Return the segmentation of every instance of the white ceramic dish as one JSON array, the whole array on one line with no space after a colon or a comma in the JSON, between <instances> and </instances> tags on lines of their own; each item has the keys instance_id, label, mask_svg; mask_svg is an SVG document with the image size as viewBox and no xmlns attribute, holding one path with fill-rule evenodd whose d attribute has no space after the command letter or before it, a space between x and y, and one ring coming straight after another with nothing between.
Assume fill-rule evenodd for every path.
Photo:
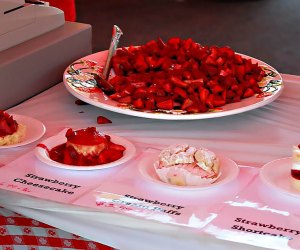
<instances>
[{"instance_id":1,"label":"white ceramic dish","mask_svg":"<svg viewBox=\"0 0 300 250\"><path fill-rule=\"evenodd\" d=\"M105 164L90 166L81 166L69 165L57 162L51 159L50 158L46 148L42 148L44 147L37 146L34 151L37 158L44 163L54 167L59 168L73 170L95 170L104 169L117 166L130 160L135 154L136 150L134 145L126 139L124 138L113 135L110 135L111 141L117 144L123 145L126 149L123 156L119 159L113 162ZM49 150L58 145L62 144L66 142L65 131L63 131L56 135L45 140L40 143L46 146Z\"/></svg>"},{"instance_id":2,"label":"white ceramic dish","mask_svg":"<svg viewBox=\"0 0 300 250\"><path fill-rule=\"evenodd\" d=\"M283 89L282 78L278 72L271 66L257 59L245 55L241 55L245 58L250 58L253 63L257 63L265 68L269 75L266 79L261 90L267 95L262 95L259 97L255 96L243 99L242 101L222 106L222 107L209 112L190 114L168 114L160 112L154 112L138 111L123 107L120 107L119 103L107 97L96 85L96 83L91 74L98 74L100 68L104 66L107 55L107 50L93 54L89 55L71 64L65 71L63 77L64 84L67 90L73 95L79 99L94 106L115 112L134 116L154 119L175 120L191 120L213 118L237 114L261 107L273 101L279 96Z\"/></svg>"},{"instance_id":3,"label":"white ceramic dish","mask_svg":"<svg viewBox=\"0 0 300 250\"><path fill-rule=\"evenodd\" d=\"M138 167L141 174L145 179L153 183L153 184L157 184L162 186L168 188L179 190L203 190L211 188L218 187L232 181L237 177L239 172L239 168L237 164L232 160L223 156L219 156L220 162L220 170L221 174L218 178L214 183L201 186L182 186L172 185L161 181L156 173L153 165L157 160L157 154L152 154L147 156L140 161Z\"/></svg>"},{"instance_id":4,"label":"white ceramic dish","mask_svg":"<svg viewBox=\"0 0 300 250\"><path fill-rule=\"evenodd\" d=\"M26 126L26 135L23 141L19 143L10 145L0 146L0 149L4 149L17 147L29 144L39 139L45 134L46 130L46 129L43 123L33 118L21 115L15 114L11 114L16 121L20 124L22 124Z\"/></svg>"},{"instance_id":5,"label":"white ceramic dish","mask_svg":"<svg viewBox=\"0 0 300 250\"><path fill-rule=\"evenodd\" d=\"M300 191L298 191L291 186L291 173L292 159L293 158L289 157L287 158L283 158L272 161L266 164L261 168L260 173L260 177L263 182L270 187L278 191L292 196L299 197L300 197Z\"/></svg>"}]
</instances>

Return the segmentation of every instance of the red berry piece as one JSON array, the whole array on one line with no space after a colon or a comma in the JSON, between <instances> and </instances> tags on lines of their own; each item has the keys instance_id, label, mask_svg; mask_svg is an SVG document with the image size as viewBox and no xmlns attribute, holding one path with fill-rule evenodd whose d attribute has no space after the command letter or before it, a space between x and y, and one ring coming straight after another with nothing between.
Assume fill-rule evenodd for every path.
<instances>
[{"instance_id":1,"label":"red berry piece","mask_svg":"<svg viewBox=\"0 0 300 250\"><path fill-rule=\"evenodd\" d=\"M112 123L112 121L107 118L103 116L98 116L97 119L97 123L99 124L103 124Z\"/></svg>"}]
</instances>

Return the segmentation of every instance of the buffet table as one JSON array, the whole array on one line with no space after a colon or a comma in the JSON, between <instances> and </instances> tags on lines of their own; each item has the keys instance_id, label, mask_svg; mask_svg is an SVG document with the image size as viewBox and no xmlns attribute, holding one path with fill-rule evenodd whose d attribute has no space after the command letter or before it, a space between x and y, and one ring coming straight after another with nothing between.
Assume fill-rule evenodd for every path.
<instances>
[{"instance_id":1,"label":"buffet table","mask_svg":"<svg viewBox=\"0 0 300 250\"><path fill-rule=\"evenodd\" d=\"M281 95L273 102L263 107L239 114L216 118L186 121L172 121L151 119L129 116L108 111L89 105L75 105L76 98L71 95L61 83L19 105L8 110L8 112L32 117L45 124L46 134L36 142L17 148L0 150L0 169L21 169L26 165L34 166L42 164L34 157L33 148L41 141L60 132L66 128L84 128L90 126L95 126L106 133L124 137L136 146L136 154L132 160L120 166L104 170L99 176L79 171L50 169L50 167L42 165L43 172L36 172L41 175L48 171L60 171L62 176L70 175L70 179L82 176L82 181L88 188L74 200L55 202L55 198L45 195L44 199L4 187L0 191L0 204L9 209L54 226L104 244L120 249L256 249L260 247L274 249L300 249L300 233L297 229L300 224L298 195L286 193L262 181L260 177L260 170L264 165L280 158L285 165L292 153L292 145L299 145L300 89L300 76L283 75L284 90ZM219 187L203 190L172 190L162 187L143 178L138 171L138 165L146 155L155 154L167 146L176 143L187 143L201 145L233 160L239 165L239 174L235 179ZM159 215L131 206L114 206L110 204L124 195L134 200L145 201L152 198L151 204L168 205L174 209ZM89 203L89 191L101 197L110 198L110 202ZM113 122L106 124L97 124L97 116L105 116ZM87 185L84 181L90 178L92 182Z\"/></svg>"}]
</instances>

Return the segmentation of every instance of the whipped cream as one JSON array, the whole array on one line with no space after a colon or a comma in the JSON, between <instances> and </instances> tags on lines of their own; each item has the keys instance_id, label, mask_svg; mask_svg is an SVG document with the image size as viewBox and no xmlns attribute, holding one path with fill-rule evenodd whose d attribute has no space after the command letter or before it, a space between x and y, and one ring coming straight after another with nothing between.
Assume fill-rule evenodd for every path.
<instances>
[{"instance_id":1,"label":"whipped cream","mask_svg":"<svg viewBox=\"0 0 300 250\"><path fill-rule=\"evenodd\" d=\"M220 175L219 166L219 160L215 153L206 149L202 148L198 148L185 144L180 145L172 145L165 149L161 151L159 155L159 159L154 165L155 170L159 177L163 182L170 183L176 185L184 186L205 185L213 183Z\"/></svg>"},{"instance_id":2,"label":"whipped cream","mask_svg":"<svg viewBox=\"0 0 300 250\"><path fill-rule=\"evenodd\" d=\"M190 164L194 163L202 169L208 173L217 172L219 167L219 161L215 153L206 149L202 148L197 149L196 147L190 146L186 144L181 145L172 145L165 149L160 152L159 157L159 162L161 167L168 167L179 164Z\"/></svg>"}]
</instances>

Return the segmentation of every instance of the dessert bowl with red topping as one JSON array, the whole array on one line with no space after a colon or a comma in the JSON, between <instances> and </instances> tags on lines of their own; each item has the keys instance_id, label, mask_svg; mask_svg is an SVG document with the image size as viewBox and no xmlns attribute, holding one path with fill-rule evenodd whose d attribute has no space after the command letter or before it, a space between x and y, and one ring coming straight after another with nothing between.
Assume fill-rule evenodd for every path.
<instances>
[{"instance_id":1,"label":"dessert bowl with red topping","mask_svg":"<svg viewBox=\"0 0 300 250\"><path fill-rule=\"evenodd\" d=\"M17 120L15 120L13 116L4 111L0 110L0 146L5 146L19 143L23 141L26 135L26 126L23 124L18 123Z\"/></svg>"},{"instance_id":2,"label":"dessert bowl with red topping","mask_svg":"<svg viewBox=\"0 0 300 250\"><path fill-rule=\"evenodd\" d=\"M125 162L132 158L135 153L135 148L133 144L124 138L113 135L108 135L100 132L94 127L85 128L74 130L70 128L61 132L57 135L49 138L36 146L35 153L38 159L47 164L50 165L61 168L79 170L88 170L101 169L116 166Z\"/></svg>"}]
</instances>

